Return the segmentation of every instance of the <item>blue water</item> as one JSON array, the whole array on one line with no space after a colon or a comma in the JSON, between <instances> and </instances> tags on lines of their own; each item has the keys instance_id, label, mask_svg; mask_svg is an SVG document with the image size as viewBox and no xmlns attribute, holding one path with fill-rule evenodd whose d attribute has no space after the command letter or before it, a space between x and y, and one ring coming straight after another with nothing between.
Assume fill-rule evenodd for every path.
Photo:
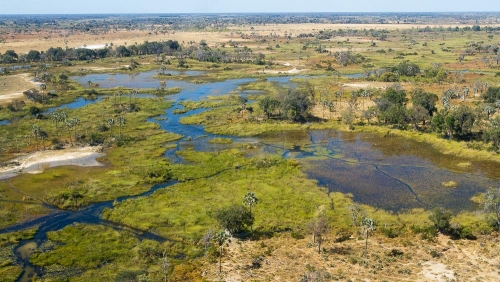
<instances>
[{"instance_id":1,"label":"blue water","mask_svg":"<svg viewBox=\"0 0 500 282\"><path fill-rule=\"evenodd\" d=\"M0 67L0 72L3 72L5 70L11 70L28 69L32 67L29 65L24 65L22 66L14 66Z\"/></svg>"},{"instance_id":2,"label":"blue water","mask_svg":"<svg viewBox=\"0 0 500 282\"><path fill-rule=\"evenodd\" d=\"M421 144L404 139L398 140L391 138L384 139L372 134L342 134L332 131L325 130L302 132L278 132L251 138L241 138L233 136L222 136L238 142L258 143L262 146L251 154L278 153L287 158L299 158L308 164L304 169L308 175L330 190L354 194L354 200L388 210L397 211L408 208L425 208L441 206L458 212L462 209L470 210L475 208L475 204L469 200L473 195L495 185L499 186L500 172L482 163L474 163L470 169L459 169L456 165L463 160L450 158L435 152ZM164 156L173 162L183 162L174 154L179 150L190 148L200 151L215 151L234 146L234 144L209 144L209 140L218 136L206 133L202 125L183 125L179 121L182 117L203 112L206 109L200 109L181 115L171 113L175 109L182 109L181 105L175 104L173 109L167 110L162 120L150 119L160 125L165 130L183 135L183 139L177 142L175 148L167 150ZM184 85L183 89L179 94L168 96L174 101L205 99L209 96L224 95L236 90L240 84L256 80L255 79L236 79L213 83L197 84L175 81L167 81L167 85ZM151 73L132 77L122 76L117 79L109 79L115 75L101 74L95 77L99 80L107 81L104 87L129 86L134 88L151 87ZM294 88L296 84L290 82L290 77L269 77L268 81ZM454 188L443 188L442 182L454 181L460 183ZM312 156L322 156L322 160L315 160ZM83 76L79 81L84 83L88 80ZM352 77L359 77L363 74L353 74Z\"/></svg>"},{"instance_id":3,"label":"blue water","mask_svg":"<svg viewBox=\"0 0 500 282\"><path fill-rule=\"evenodd\" d=\"M353 194L355 201L396 212L404 209L442 207L455 211L476 209L475 205L469 200L471 196L488 188L500 186L500 172L497 167L486 162L472 163L470 168L461 169L456 165L463 160L432 151L426 145L401 138L383 138L377 135L366 133L342 133L331 130L289 131L276 132L254 137L243 138L232 136L223 136L206 133L202 125L184 125L179 122L182 117L201 113L208 109L197 109L181 115L172 113L176 109L183 109L177 101L190 100L194 101L228 94L235 91L240 84L256 81L252 78L248 78L201 84L170 80L166 81L167 87L182 87L182 92L167 97L175 103L164 115L148 120L159 124L162 129L183 135L181 140L173 142L175 148L167 150L164 156L174 163L183 163L182 159L175 154L178 150L193 149L199 151L217 151L238 146L238 142L256 144L258 148L247 151L249 155L257 156L268 153L278 153L284 157L300 159L305 173L330 191L337 191ZM46 232L60 229L70 224L78 222L108 225L118 229L127 228L98 218L103 209L112 207L112 201L90 205L76 212L55 210L53 214L5 229L0 230L0 234L25 229L36 225L40 225L35 241L40 242L46 240ZM104 88L111 88L119 86L137 89L158 87L159 81L151 76L156 75L156 71L132 75L95 74L74 78L84 86L90 80ZM92 100L80 98L69 104L50 109L46 113L59 109L73 109L101 101L102 97ZM273 77L267 79L293 88L297 85L289 82L291 77ZM216 137L232 138L236 143L230 144L209 144L209 140ZM139 196L147 196L157 189L165 188L175 182L153 186L150 191ZM160 240L164 239L148 233L143 234L127 227L138 236ZM442 182L454 181L459 184L454 188L444 188ZM243 94L259 94L254 91L244 91ZM137 196L119 198L120 201Z\"/></svg>"},{"instance_id":4,"label":"blue water","mask_svg":"<svg viewBox=\"0 0 500 282\"><path fill-rule=\"evenodd\" d=\"M361 73L357 73L353 74L343 74L342 76L349 78L362 78L367 77L363 74Z\"/></svg>"},{"instance_id":5,"label":"blue water","mask_svg":"<svg viewBox=\"0 0 500 282\"><path fill-rule=\"evenodd\" d=\"M0 125L9 125L10 123L10 121L8 120L1 120L0 123Z\"/></svg>"}]
</instances>

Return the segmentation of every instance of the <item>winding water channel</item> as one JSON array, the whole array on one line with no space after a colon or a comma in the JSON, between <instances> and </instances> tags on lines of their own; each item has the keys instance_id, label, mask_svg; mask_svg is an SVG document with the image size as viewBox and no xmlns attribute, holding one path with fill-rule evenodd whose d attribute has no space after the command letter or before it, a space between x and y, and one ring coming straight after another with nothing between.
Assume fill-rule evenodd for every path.
<instances>
[{"instance_id":1,"label":"winding water channel","mask_svg":"<svg viewBox=\"0 0 500 282\"><path fill-rule=\"evenodd\" d=\"M175 154L178 150L190 148L200 151L217 151L236 146L240 142L259 144L258 149L248 153L255 155L267 153L278 153L287 158L299 159L309 177L317 180L319 184L332 191L338 191L352 194L355 201L396 212L406 209L419 208L445 207L456 212L476 209L475 204L470 201L471 197L489 187L498 187L500 183L500 170L497 163L489 162L474 162L439 153L428 146L408 139L365 133L344 133L331 130L283 131L245 138L233 136L221 136L235 140L234 144L212 144L208 142L211 138L220 137L205 132L203 126L180 124L180 118L205 111L206 109L193 110L183 114L174 114L173 111L182 107L178 102L185 100L198 100L213 96L224 95L236 90L239 85L256 80L248 78L201 84L172 80L166 80L167 87L180 87L183 91L165 98L174 101L174 106L166 111L163 116L149 119L149 121L158 123L162 129L183 135L183 139L175 142L177 146L166 151L165 155L171 162L178 163L184 161ZM28 277L34 273L42 274L40 270L29 263L29 253L32 248L42 244L46 239L46 232L57 230L76 222L108 225L117 229L126 229L140 237L158 240L167 240L154 234L102 220L100 214L104 208L112 208L112 201L90 205L78 211L63 211L52 207L53 213L31 221L0 230L0 234L38 226L39 230L34 239L21 242L15 250L19 262L26 270L19 281L28 281ZM137 89L159 87L159 80L153 77L157 72L148 72L134 75L118 74L96 74L72 78L84 86L89 81L99 84L103 89L121 86ZM85 100L80 98L72 103L57 108L77 108L102 100ZM122 197L118 201L131 198L147 196L159 189L165 188L175 183L175 181L156 185L148 192L138 196ZM272 77L267 80L294 86L289 77ZM453 188L444 187L442 182L455 181L458 185ZM186 75L200 75L199 71L194 73ZM239 92L244 95L250 92ZM467 166L459 165L468 162Z\"/></svg>"}]
</instances>

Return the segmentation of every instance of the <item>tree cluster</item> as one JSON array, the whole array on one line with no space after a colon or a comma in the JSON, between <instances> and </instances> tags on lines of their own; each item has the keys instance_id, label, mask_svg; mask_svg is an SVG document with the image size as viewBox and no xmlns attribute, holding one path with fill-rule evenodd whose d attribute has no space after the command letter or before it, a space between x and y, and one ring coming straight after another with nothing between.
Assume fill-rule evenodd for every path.
<instances>
[{"instance_id":1,"label":"tree cluster","mask_svg":"<svg viewBox=\"0 0 500 282\"><path fill-rule=\"evenodd\" d=\"M309 115L309 111L313 105L313 102L310 98L310 94L303 92L295 90L289 90L286 94L282 94L275 98L270 97L266 97L259 101L259 105L261 109L268 118L281 118L288 119L294 121L300 121L304 120Z\"/></svg>"}]
</instances>

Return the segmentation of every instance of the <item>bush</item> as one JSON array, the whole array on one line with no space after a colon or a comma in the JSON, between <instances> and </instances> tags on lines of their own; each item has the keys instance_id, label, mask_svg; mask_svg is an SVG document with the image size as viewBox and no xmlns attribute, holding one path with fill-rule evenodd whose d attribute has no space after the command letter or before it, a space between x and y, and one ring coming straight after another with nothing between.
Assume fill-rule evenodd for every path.
<instances>
[{"instance_id":1,"label":"bush","mask_svg":"<svg viewBox=\"0 0 500 282\"><path fill-rule=\"evenodd\" d=\"M452 227L451 232L452 238L455 239L459 239L476 240L477 238L469 227L455 226L457 227Z\"/></svg>"},{"instance_id":2,"label":"bush","mask_svg":"<svg viewBox=\"0 0 500 282\"><path fill-rule=\"evenodd\" d=\"M146 272L141 270L134 271L130 270L126 270L126 271L119 272L115 278L114 282L136 282L140 281L139 278L140 275L142 275L146 274Z\"/></svg>"},{"instance_id":3,"label":"bush","mask_svg":"<svg viewBox=\"0 0 500 282\"><path fill-rule=\"evenodd\" d=\"M401 251L397 249L393 249L386 255L393 257L399 257L403 255L404 253Z\"/></svg>"},{"instance_id":4,"label":"bush","mask_svg":"<svg viewBox=\"0 0 500 282\"><path fill-rule=\"evenodd\" d=\"M291 233L291 237L295 239L303 239L305 238L304 235L299 232L295 231L292 231Z\"/></svg>"},{"instance_id":5,"label":"bush","mask_svg":"<svg viewBox=\"0 0 500 282\"><path fill-rule=\"evenodd\" d=\"M488 87L487 91L483 94L483 98L485 103L495 103L495 101L500 100L500 87Z\"/></svg>"},{"instance_id":6,"label":"bush","mask_svg":"<svg viewBox=\"0 0 500 282\"><path fill-rule=\"evenodd\" d=\"M41 109L35 106L30 106L29 111L30 115L35 116L41 113Z\"/></svg>"},{"instance_id":7,"label":"bush","mask_svg":"<svg viewBox=\"0 0 500 282\"><path fill-rule=\"evenodd\" d=\"M387 228L384 228L381 230L384 235L389 238L395 238L399 236L401 232L402 231L394 229L391 227Z\"/></svg>"},{"instance_id":8,"label":"bush","mask_svg":"<svg viewBox=\"0 0 500 282\"><path fill-rule=\"evenodd\" d=\"M253 226L254 218L250 211L245 206L233 204L233 205L221 209L216 211L214 217L218 222L221 227L227 230L233 234L233 235L244 231L246 227Z\"/></svg>"},{"instance_id":9,"label":"bush","mask_svg":"<svg viewBox=\"0 0 500 282\"><path fill-rule=\"evenodd\" d=\"M443 233L447 233L450 231L451 227L450 221L452 216L451 212L445 210L441 208L434 208L431 212L429 216L429 219L433 222L434 226L439 232Z\"/></svg>"},{"instance_id":10,"label":"bush","mask_svg":"<svg viewBox=\"0 0 500 282\"><path fill-rule=\"evenodd\" d=\"M420 234L421 239L426 240L433 241L436 236L437 236L438 232L438 231L435 226L422 227L413 225L412 227L411 225L411 230L416 234Z\"/></svg>"},{"instance_id":11,"label":"bush","mask_svg":"<svg viewBox=\"0 0 500 282\"><path fill-rule=\"evenodd\" d=\"M104 132L109 130L108 126L105 124L101 124L97 126L96 130L99 132Z\"/></svg>"}]
</instances>

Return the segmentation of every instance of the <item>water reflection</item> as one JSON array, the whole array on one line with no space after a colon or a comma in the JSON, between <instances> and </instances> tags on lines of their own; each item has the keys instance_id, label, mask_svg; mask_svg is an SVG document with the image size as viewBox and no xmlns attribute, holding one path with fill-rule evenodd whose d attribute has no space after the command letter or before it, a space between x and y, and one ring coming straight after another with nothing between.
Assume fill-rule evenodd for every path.
<instances>
[{"instance_id":1,"label":"water reflection","mask_svg":"<svg viewBox=\"0 0 500 282\"><path fill-rule=\"evenodd\" d=\"M173 114L170 108L160 119L149 119L160 125L162 129L184 135L183 139L169 145L165 155L171 162L180 163L184 161L175 154L179 150L193 149L197 151L217 152L224 149L239 147L241 143L260 144L247 151L252 156L269 153L276 153L288 158L299 158L304 166L304 171L311 177L330 190L353 194L356 201L392 211L421 207L426 208L441 206L455 211L476 209L476 205L468 199L479 192L483 192L488 187L499 186L500 172L497 164L492 162L471 162L469 166L458 166L467 161L450 155L444 155L427 145L407 139L366 133L344 133L331 130L296 131L284 131L271 133L251 138L239 138L235 136L221 136L235 140L234 144L213 144L208 141L218 136L206 133L202 125L184 125L179 122L180 117L201 113L207 109L197 109L181 115ZM170 80L166 81L168 87L182 87L182 92L168 97L173 101L205 99L209 96L216 96L228 94L236 90L239 85L256 80L248 78L201 84ZM155 74L150 72L133 76L102 74L77 78L83 84L90 80L95 81L103 87L113 87L122 86L136 88L151 87L158 84L158 80L151 77ZM290 81L290 77L272 77L267 80L289 87L297 87ZM448 188L441 183L452 181L457 183L456 187ZM183 109L181 105L176 104L173 109Z\"/></svg>"},{"instance_id":2,"label":"water reflection","mask_svg":"<svg viewBox=\"0 0 500 282\"><path fill-rule=\"evenodd\" d=\"M421 208L444 207L456 212L475 209L476 205L468 199L489 187L499 186L500 173L495 162L472 162L468 169L457 165L465 160L455 157L441 154L423 144L408 139L393 137L385 138L371 133L343 133L330 130L313 130L315 131L282 132L263 135L260 140L286 148L290 147L311 154L295 154L294 158L301 158L306 173L331 191L337 191L353 194L356 201L392 211L421 207ZM442 183L452 181L457 183L456 187L445 187Z\"/></svg>"}]
</instances>

